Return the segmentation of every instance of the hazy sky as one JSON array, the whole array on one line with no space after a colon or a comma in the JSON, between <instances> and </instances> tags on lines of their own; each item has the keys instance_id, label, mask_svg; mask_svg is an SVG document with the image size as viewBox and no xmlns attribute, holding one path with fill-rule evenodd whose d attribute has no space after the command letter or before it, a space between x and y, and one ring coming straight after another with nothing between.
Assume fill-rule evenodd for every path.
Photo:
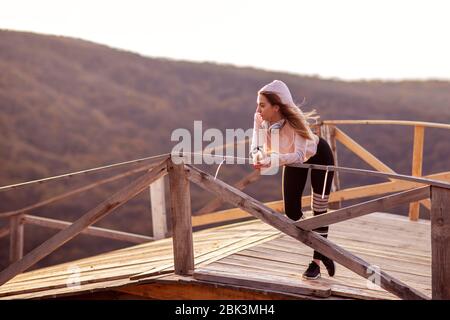
<instances>
[{"instance_id":1,"label":"hazy sky","mask_svg":"<svg viewBox=\"0 0 450 320\"><path fill-rule=\"evenodd\" d=\"M117 1L83 0L71 1L33 0L0 0L0 28L72 36L140 53L146 56L163 57L195 61L210 61L311 75L318 75L325 78L356 79L450 79L450 35L450 1L378 0L374 1L318 0L299 1L293 0L228 0L224 1L204 0Z\"/></svg>"}]
</instances>

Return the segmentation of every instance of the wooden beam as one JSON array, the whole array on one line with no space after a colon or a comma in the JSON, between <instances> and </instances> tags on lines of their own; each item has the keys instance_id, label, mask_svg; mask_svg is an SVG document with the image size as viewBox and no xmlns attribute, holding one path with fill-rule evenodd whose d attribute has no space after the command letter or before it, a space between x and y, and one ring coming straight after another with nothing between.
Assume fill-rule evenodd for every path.
<instances>
[{"instance_id":1,"label":"wooden beam","mask_svg":"<svg viewBox=\"0 0 450 320\"><path fill-rule=\"evenodd\" d=\"M246 186L260 178L260 170L254 170L254 171L240 180L235 184L234 183L234 187L240 190L243 190ZM195 213L195 216L203 215L209 213L210 213L217 209L223 202L223 200L219 198L215 198L209 202Z\"/></svg>"},{"instance_id":2,"label":"wooden beam","mask_svg":"<svg viewBox=\"0 0 450 320\"><path fill-rule=\"evenodd\" d=\"M340 167L323 165L313 164L300 163L290 164L295 167L306 168L321 170L326 170L336 172L336 171L349 173L361 175L383 177L388 178L392 178L396 180L410 181L420 183L423 185L428 185L437 186L445 188L450 188L450 183L445 182L426 178L422 177L417 177L406 175L393 173L383 172L371 170L361 169L346 167Z\"/></svg>"},{"instance_id":3,"label":"wooden beam","mask_svg":"<svg viewBox=\"0 0 450 320\"><path fill-rule=\"evenodd\" d=\"M300 220L294 223L298 227L304 230L312 230L319 227L325 226L368 214L378 211L382 211L405 203L409 203L413 201L429 198L430 194L430 186L426 186L386 196L350 206L328 213Z\"/></svg>"},{"instance_id":4,"label":"wooden beam","mask_svg":"<svg viewBox=\"0 0 450 320\"><path fill-rule=\"evenodd\" d=\"M399 181L388 182L368 185L345 189L334 192L330 194L329 202L337 202L347 200L357 199L397 192L422 186L422 184L397 180ZM247 212L239 208L232 208L198 216L192 216L192 226L198 226L220 222L225 222L242 218L252 217ZM275 201L263 203L267 206L279 212L283 212L283 200L279 200ZM445 172L427 176L425 177L432 179L436 179L450 182L450 172ZM302 208L309 208L311 199L309 195L302 197ZM425 206L430 208L430 200L428 199L419 201Z\"/></svg>"},{"instance_id":5,"label":"wooden beam","mask_svg":"<svg viewBox=\"0 0 450 320\"><path fill-rule=\"evenodd\" d=\"M166 166L167 158L155 167L133 182L129 184L100 204L86 213L80 218L68 227L61 231L27 254L20 260L12 264L0 273L0 285L2 285L18 274L24 271L57 249L83 231L87 227L93 224L143 191L154 181L166 173Z\"/></svg>"},{"instance_id":6,"label":"wooden beam","mask_svg":"<svg viewBox=\"0 0 450 320\"><path fill-rule=\"evenodd\" d=\"M413 147L412 168L412 176L421 176L422 174L423 153L424 139L424 126L414 126L414 143ZM419 217L420 207L419 202L414 202L410 204L409 211L409 218L413 221L417 221Z\"/></svg>"},{"instance_id":7,"label":"wooden beam","mask_svg":"<svg viewBox=\"0 0 450 320\"><path fill-rule=\"evenodd\" d=\"M377 170L382 172L395 173L391 168L386 165L371 153L355 141L341 130L335 127L335 138L364 161ZM394 179L389 179L392 180Z\"/></svg>"},{"instance_id":8,"label":"wooden beam","mask_svg":"<svg viewBox=\"0 0 450 320\"><path fill-rule=\"evenodd\" d=\"M175 274L182 275L190 274L194 269L194 257L191 213L191 204L189 180L187 179L183 164L176 164L169 160L167 167L169 175L169 179L171 199L171 209L172 227L173 241L174 263Z\"/></svg>"},{"instance_id":9,"label":"wooden beam","mask_svg":"<svg viewBox=\"0 0 450 320\"><path fill-rule=\"evenodd\" d=\"M152 237L131 233L91 226L89 226L80 233L83 234L111 239L116 240L129 242L138 244L148 242L154 240ZM24 215L24 223L62 230L70 226L74 222L71 222L42 217L30 215Z\"/></svg>"},{"instance_id":10,"label":"wooden beam","mask_svg":"<svg viewBox=\"0 0 450 320\"><path fill-rule=\"evenodd\" d=\"M166 212L165 191L164 176L153 182L150 186L151 212L152 220L152 234L154 239L161 239L166 237L167 231Z\"/></svg>"},{"instance_id":11,"label":"wooden beam","mask_svg":"<svg viewBox=\"0 0 450 320\"><path fill-rule=\"evenodd\" d=\"M23 215L18 215L10 218L10 264L20 260L23 256L24 238L24 232Z\"/></svg>"},{"instance_id":12,"label":"wooden beam","mask_svg":"<svg viewBox=\"0 0 450 320\"><path fill-rule=\"evenodd\" d=\"M439 123L427 122L414 121L394 120L327 120L320 123L327 125L353 124L378 125L396 125L417 126L421 126L433 128L450 129L450 124Z\"/></svg>"},{"instance_id":13,"label":"wooden beam","mask_svg":"<svg viewBox=\"0 0 450 320\"><path fill-rule=\"evenodd\" d=\"M305 231L296 227L291 219L269 208L242 192L234 188L204 172L189 165L185 165L185 169L190 180L206 190L221 196L224 200L245 210L258 218L288 235L300 241L354 272L365 278L370 279L375 276L379 281L379 285L386 290L404 299L428 299L427 296L396 279L390 276L383 271L378 271L365 261L314 232L310 231Z\"/></svg>"},{"instance_id":14,"label":"wooden beam","mask_svg":"<svg viewBox=\"0 0 450 320\"><path fill-rule=\"evenodd\" d=\"M279 276L264 274L262 275L257 273L243 274L230 273L225 271L213 270L206 268L195 270L193 277L196 279L211 282L216 282L234 285L238 285L251 288L260 289L265 289L273 291L305 295L310 295L325 298L331 296L331 288L317 285L311 285L306 282L299 279L298 282L293 282L289 279Z\"/></svg>"},{"instance_id":15,"label":"wooden beam","mask_svg":"<svg viewBox=\"0 0 450 320\"><path fill-rule=\"evenodd\" d=\"M450 300L450 213L450 190L433 186L431 189L431 230L432 252L432 298L442 300Z\"/></svg>"}]
</instances>

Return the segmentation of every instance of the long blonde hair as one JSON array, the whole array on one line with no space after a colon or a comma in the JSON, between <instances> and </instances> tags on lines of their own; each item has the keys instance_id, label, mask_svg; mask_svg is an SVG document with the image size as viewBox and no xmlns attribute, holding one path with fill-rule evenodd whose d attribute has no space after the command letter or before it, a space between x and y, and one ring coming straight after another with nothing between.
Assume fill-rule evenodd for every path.
<instances>
[{"instance_id":1,"label":"long blonde hair","mask_svg":"<svg viewBox=\"0 0 450 320\"><path fill-rule=\"evenodd\" d=\"M312 111L310 111L305 113L299 108L305 104L305 100L299 105L293 106L289 106L281 102L281 100L277 94L272 92L266 91L258 92L266 97L270 104L279 106L280 112L283 117L293 128L297 134L306 139L313 140L313 133L310 127L309 121L317 122L319 116L314 108Z\"/></svg>"}]
</instances>

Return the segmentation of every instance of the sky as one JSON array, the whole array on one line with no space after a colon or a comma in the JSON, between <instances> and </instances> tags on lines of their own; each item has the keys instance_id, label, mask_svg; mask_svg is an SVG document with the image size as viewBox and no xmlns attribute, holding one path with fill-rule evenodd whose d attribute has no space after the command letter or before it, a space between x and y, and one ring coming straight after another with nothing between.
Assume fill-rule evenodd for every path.
<instances>
[{"instance_id":1,"label":"sky","mask_svg":"<svg viewBox=\"0 0 450 320\"><path fill-rule=\"evenodd\" d=\"M75 1L53 0L26 1L22 0L0 0L0 28L75 37L138 53L150 57L161 57L200 62L206 61L307 75L346 80L367 80L371 79L390 80L414 79L423 80L433 79L450 80L450 46L449 42L450 26L450 1L440 0L410 1L396 0L338 0L296 0L189 0L181 1L169 0L151 1L79 0Z\"/></svg>"}]
</instances>

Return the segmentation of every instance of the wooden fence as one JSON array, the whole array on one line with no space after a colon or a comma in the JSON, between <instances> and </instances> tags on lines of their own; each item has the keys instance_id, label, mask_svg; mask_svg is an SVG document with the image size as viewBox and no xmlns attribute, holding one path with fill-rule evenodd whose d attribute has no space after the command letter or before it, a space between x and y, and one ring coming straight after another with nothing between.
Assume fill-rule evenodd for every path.
<instances>
[{"instance_id":1,"label":"wooden fence","mask_svg":"<svg viewBox=\"0 0 450 320\"><path fill-rule=\"evenodd\" d=\"M221 221L228 221L248 216L258 218L331 258L367 279L369 264L340 247L314 233L312 229L404 204L410 203L410 220L418 220L419 203L431 210L432 262L432 299L450 299L450 268L446 268L450 254L450 183L450 172L443 172L421 178L425 127L450 129L450 125L416 122L362 121L324 121L319 125L318 131L330 144L337 160L336 140L341 143L378 171L363 170L336 166L326 168L336 172L330 202L336 202L393 193L387 196L339 209L331 213L294 222L275 210L283 211L281 201L263 204L240 191L259 178L259 172L255 171L231 186L190 165L176 164L168 157L157 163L150 164L80 188L21 209L0 214L0 218L9 218L9 226L0 229L0 237L10 234L10 255L11 265L0 273L0 286L19 273L23 272L80 233L136 243L154 240L153 237L94 227L92 225L149 187L152 197L156 198L154 212L155 225L161 230L159 237L164 237L166 228L163 177L168 173L171 196L170 204L172 215L175 273L180 274L190 274L194 269L192 234L193 220L197 218L204 224ZM338 124L393 124L414 126L413 170L411 176L399 175L337 127ZM40 217L28 214L32 210L138 172L145 172L142 176L85 214L75 222L70 222ZM23 257L24 227L25 223L60 229L58 233ZM427 299L424 295L396 279L380 271L381 286L399 297L407 299ZM339 178L340 173L352 173L385 177L389 182L341 190ZM189 182L195 183L218 197L198 211L204 214L199 217L191 216ZM238 208L219 213L204 213L216 210L224 200ZM306 207L310 202L310 196L302 197L302 206ZM308 165L318 169L326 169L322 166Z\"/></svg>"}]
</instances>

